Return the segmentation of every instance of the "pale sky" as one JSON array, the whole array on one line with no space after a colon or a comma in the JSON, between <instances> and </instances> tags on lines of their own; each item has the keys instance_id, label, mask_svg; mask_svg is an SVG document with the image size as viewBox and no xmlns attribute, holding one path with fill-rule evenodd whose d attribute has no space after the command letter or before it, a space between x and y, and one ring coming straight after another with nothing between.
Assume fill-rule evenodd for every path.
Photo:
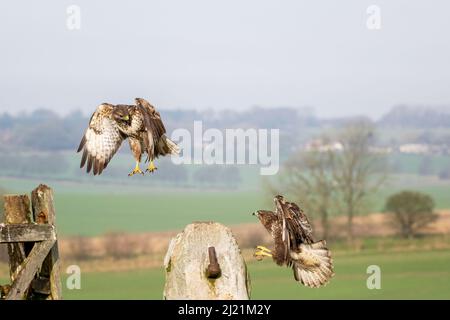
<instances>
[{"instance_id":1,"label":"pale sky","mask_svg":"<svg viewBox=\"0 0 450 320\"><path fill-rule=\"evenodd\" d=\"M256 105L267 106L314 107L319 116L341 116L361 114L377 117L396 104L429 105L450 105L450 4L449 0L323 1L228 0L94 1L4 1L0 3L0 112L30 110L43 106L63 113L79 108L89 114L101 102L130 103L138 96L147 98L160 109L186 108L243 109ZM381 30L369 30L366 25L368 6L374 4L381 8ZM77 4L81 11L81 30L67 29L67 7Z\"/></svg>"}]
</instances>

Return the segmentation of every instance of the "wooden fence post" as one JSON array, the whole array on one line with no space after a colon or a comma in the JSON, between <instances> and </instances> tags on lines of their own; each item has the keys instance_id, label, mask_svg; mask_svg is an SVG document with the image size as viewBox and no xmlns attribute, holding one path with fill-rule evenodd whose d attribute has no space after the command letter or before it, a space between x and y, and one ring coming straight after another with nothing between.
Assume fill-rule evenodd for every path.
<instances>
[{"instance_id":1,"label":"wooden fence post","mask_svg":"<svg viewBox=\"0 0 450 320\"><path fill-rule=\"evenodd\" d=\"M56 241L44 261L40 270L36 276L36 278L33 284L33 288L37 291L40 291L42 280L50 284L49 298L55 300L61 299L62 294L60 276L60 265L57 238ZM45 185L40 184L36 189L32 191L32 201L33 215L34 219L37 224L47 224L55 227L55 212L53 194L52 189ZM41 290L41 293L48 294L48 290Z\"/></svg>"},{"instance_id":2,"label":"wooden fence post","mask_svg":"<svg viewBox=\"0 0 450 320\"><path fill-rule=\"evenodd\" d=\"M55 228L54 224L55 215L52 190L45 185L41 185L32 192L32 214L30 208L30 201L28 195L5 195L5 224L0 224L0 243L7 243L10 265L11 285L1 286L2 297L9 300L24 299L61 299L61 289L59 273L59 263Z\"/></svg>"},{"instance_id":3,"label":"wooden fence post","mask_svg":"<svg viewBox=\"0 0 450 320\"><path fill-rule=\"evenodd\" d=\"M6 225L27 224L32 222L30 207L30 201L28 195L4 195L4 217ZM9 258L10 276L12 283L14 281L18 272L18 269L25 259L30 250L29 246L25 249L25 243L12 243L8 242L7 246Z\"/></svg>"},{"instance_id":4,"label":"wooden fence post","mask_svg":"<svg viewBox=\"0 0 450 320\"><path fill-rule=\"evenodd\" d=\"M164 298L170 300L184 299L225 300L248 300L250 293L250 282L245 262L241 254L237 243L230 230L221 224L212 222L198 222L187 225L183 232L172 239L164 261L166 272L166 280L164 292Z\"/></svg>"}]
</instances>

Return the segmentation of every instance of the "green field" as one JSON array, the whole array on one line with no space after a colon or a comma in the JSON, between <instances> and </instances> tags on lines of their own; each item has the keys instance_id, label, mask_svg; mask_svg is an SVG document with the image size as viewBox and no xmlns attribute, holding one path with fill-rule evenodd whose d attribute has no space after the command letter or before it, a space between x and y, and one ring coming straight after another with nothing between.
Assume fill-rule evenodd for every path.
<instances>
[{"instance_id":1,"label":"green field","mask_svg":"<svg viewBox=\"0 0 450 320\"><path fill-rule=\"evenodd\" d=\"M89 176L78 168L79 155L69 153L65 155L68 165L67 172L57 177L51 175L46 178L39 178L39 172L29 178L17 178L9 176L0 176L0 187L12 193L28 193L40 183L45 183L54 189L59 234L63 236L78 235L97 235L112 231L131 232L146 232L172 230L179 230L192 221L212 220L229 225L256 221L250 214L258 209L271 208L271 200L264 191L262 181L257 166L239 166L240 175L242 180L238 188L228 190L195 185L191 180L188 185L178 187L153 179L158 175L137 176L130 178L126 176L130 162L130 154L117 154L110 168L124 174L116 177L106 174L100 177ZM401 190L407 189L425 192L431 195L435 200L437 209L450 209L450 180L440 180L435 176L421 176L416 174L422 157L411 155L392 155L392 161L402 163L403 173L392 174L377 194L373 194L365 213L381 211L388 196ZM433 156L433 172L450 164L450 157ZM186 170L191 174L201 166L186 165Z\"/></svg>"},{"instance_id":2,"label":"green field","mask_svg":"<svg viewBox=\"0 0 450 320\"><path fill-rule=\"evenodd\" d=\"M255 222L255 218L250 214L261 207L261 200L256 193L248 192L218 192L204 193L187 191L161 192L151 192L147 194L96 194L92 195L86 194L59 195L56 199L56 205L58 209L58 227L62 234L70 234L93 235L111 231L144 232L179 229L194 221L214 221L226 224L233 224L245 222Z\"/></svg>"},{"instance_id":3,"label":"green field","mask_svg":"<svg viewBox=\"0 0 450 320\"><path fill-rule=\"evenodd\" d=\"M107 183L103 182L95 183L91 181L84 183L54 180L29 180L6 178L0 178L0 185L6 187L10 192L21 193L28 193L41 182L50 185L55 191L55 201L57 212L57 221L59 233L63 236L76 235L97 235L112 231L135 232L145 232L171 230L179 230L192 221L215 221L230 225L256 221L251 213L258 209L271 208L271 201L262 190L218 190L154 188L136 185L132 180L128 184ZM379 211L383 209L386 198L393 193L405 189L410 189L429 193L435 200L438 209L445 209L450 208L450 181L443 182L433 178L424 178L413 175L398 175L391 178L381 190L372 196L367 212Z\"/></svg>"},{"instance_id":4,"label":"green field","mask_svg":"<svg viewBox=\"0 0 450 320\"><path fill-rule=\"evenodd\" d=\"M310 289L297 284L293 279L291 269L279 267L270 261L248 263L252 286L251 299L450 299L450 251L435 251L425 251L394 253L362 252L335 256L335 276L327 287L316 289ZM162 295L164 283L164 271L160 268L140 271L124 272L92 273L82 274L81 290L64 290L64 299L162 299ZM381 269L381 289L368 290L366 286L367 275L366 270L369 265L378 265Z\"/></svg>"}]
</instances>

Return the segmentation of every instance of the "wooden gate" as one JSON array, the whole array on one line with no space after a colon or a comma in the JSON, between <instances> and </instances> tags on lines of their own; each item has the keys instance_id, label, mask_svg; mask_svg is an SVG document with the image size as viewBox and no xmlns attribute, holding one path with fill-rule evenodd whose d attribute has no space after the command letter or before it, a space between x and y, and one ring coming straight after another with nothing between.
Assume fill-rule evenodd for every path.
<instances>
[{"instance_id":1,"label":"wooden gate","mask_svg":"<svg viewBox=\"0 0 450 320\"><path fill-rule=\"evenodd\" d=\"M1 298L7 300L30 299L47 299L54 300L61 299L60 269L55 221L55 213L52 189L45 185L40 184L31 194L31 209L29 195L6 195L4 199L5 217L4 223L0 224L0 243L6 243L8 249L11 284L1 286Z\"/></svg>"}]
</instances>

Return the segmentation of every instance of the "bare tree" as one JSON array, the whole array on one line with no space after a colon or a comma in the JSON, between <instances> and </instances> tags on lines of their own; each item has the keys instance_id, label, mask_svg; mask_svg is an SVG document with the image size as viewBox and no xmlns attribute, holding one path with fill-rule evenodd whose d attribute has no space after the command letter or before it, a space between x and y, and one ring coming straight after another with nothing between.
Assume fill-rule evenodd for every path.
<instances>
[{"instance_id":1,"label":"bare tree","mask_svg":"<svg viewBox=\"0 0 450 320\"><path fill-rule=\"evenodd\" d=\"M294 201L305 206L308 213L312 215L319 214L323 234L322 237L326 239L329 235L329 222L330 210L335 200L335 184L330 170L332 167L330 153L316 150L314 151L304 151L296 154L288 160L285 166L284 185L286 185L288 192L292 196Z\"/></svg>"},{"instance_id":2,"label":"bare tree","mask_svg":"<svg viewBox=\"0 0 450 320\"><path fill-rule=\"evenodd\" d=\"M309 215L319 215L323 231L323 238L328 237L330 232L329 221L330 213L341 212L347 215L347 233L349 241L353 241L353 218L363 210L369 197L380 187L386 176L386 170L383 156L374 152L371 148L374 141L374 126L369 120L354 120L335 132L323 134L311 147L292 156L283 167L281 177L277 185L266 183L266 189L273 193L280 191L288 193L290 197L300 205L306 206Z\"/></svg>"},{"instance_id":3,"label":"bare tree","mask_svg":"<svg viewBox=\"0 0 450 320\"><path fill-rule=\"evenodd\" d=\"M348 240L353 241L353 220L354 216L360 214L367 200L380 186L384 182L386 175L382 156L370 151L374 140L374 125L369 121L364 119L360 119L351 122L337 132L336 139L340 144L340 150L331 152L332 160L331 159L333 177L341 197L342 208L347 216L347 234Z\"/></svg>"}]
</instances>

